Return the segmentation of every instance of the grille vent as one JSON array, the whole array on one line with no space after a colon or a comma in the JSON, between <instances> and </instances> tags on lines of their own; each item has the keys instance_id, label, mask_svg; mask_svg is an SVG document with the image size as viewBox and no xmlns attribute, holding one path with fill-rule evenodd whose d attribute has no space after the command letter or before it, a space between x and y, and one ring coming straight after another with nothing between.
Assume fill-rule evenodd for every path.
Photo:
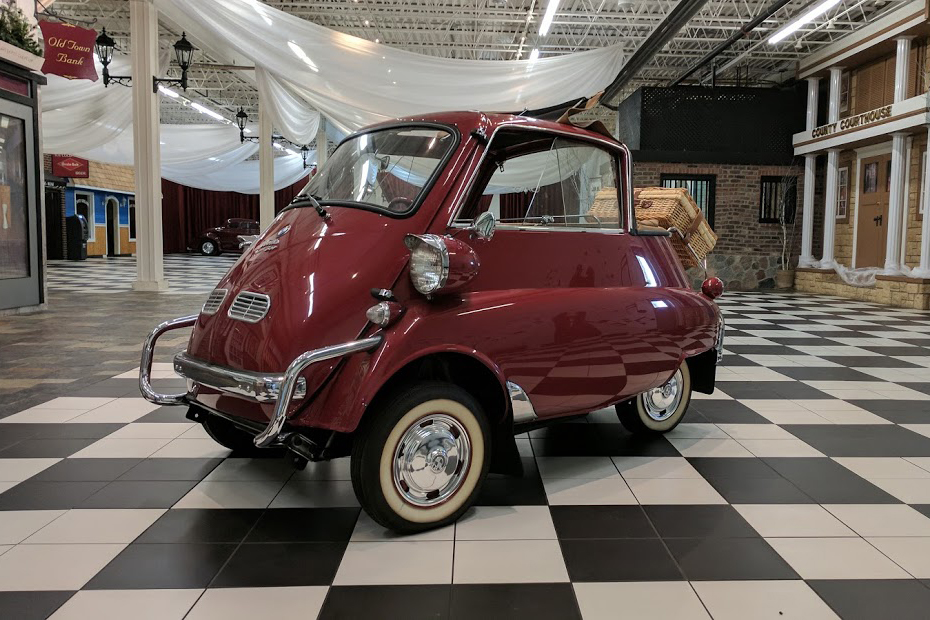
<instances>
[{"instance_id":1,"label":"grille vent","mask_svg":"<svg viewBox=\"0 0 930 620\"><path fill-rule=\"evenodd\" d=\"M270 298L266 295L246 291L238 294L232 303L228 312L228 316L234 319L252 323L258 322L265 317L270 307Z\"/></svg>"},{"instance_id":2,"label":"grille vent","mask_svg":"<svg viewBox=\"0 0 930 620\"><path fill-rule=\"evenodd\" d=\"M227 295L227 289L214 289L210 294L203 306L202 311L203 314L210 315L216 313Z\"/></svg>"}]
</instances>

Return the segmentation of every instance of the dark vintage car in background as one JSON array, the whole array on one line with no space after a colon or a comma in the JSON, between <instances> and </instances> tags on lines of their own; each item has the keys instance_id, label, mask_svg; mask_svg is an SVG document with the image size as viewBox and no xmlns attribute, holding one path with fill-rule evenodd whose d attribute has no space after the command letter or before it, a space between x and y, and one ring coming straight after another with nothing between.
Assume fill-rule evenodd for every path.
<instances>
[{"instance_id":1,"label":"dark vintage car in background","mask_svg":"<svg viewBox=\"0 0 930 620\"><path fill-rule=\"evenodd\" d=\"M260 230L258 221L244 218L228 218L224 225L208 229L199 235L197 239L189 249L204 255L218 255L222 252L241 252L239 236L248 236L257 235Z\"/></svg>"},{"instance_id":2,"label":"dark vintage car in background","mask_svg":"<svg viewBox=\"0 0 930 620\"><path fill-rule=\"evenodd\" d=\"M211 436L240 455L280 445L303 463L351 455L351 478L360 503L376 521L400 532L412 532L453 522L472 504L488 471L519 475L523 470L513 435L542 425L613 405L626 429L642 433L665 433L681 421L694 391L711 393L725 329L714 299L722 291L719 281L706 281L703 293L692 290L665 230L637 225L633 213L630 151L604 132L518 116L463 112L404 119L373 126L344 139L323 169L257 239L211 293L200 314L167 321L152 331L144 346L140 374L141 392L153 403L188 406L188 418L202 423ZM165 331L193 327L187 348L173 359L176 372L189 380L186 394L156 394L149 381L155 342ZM613 208L590 213L596 195L612 197Z\"/></svg>"}]
</instances>

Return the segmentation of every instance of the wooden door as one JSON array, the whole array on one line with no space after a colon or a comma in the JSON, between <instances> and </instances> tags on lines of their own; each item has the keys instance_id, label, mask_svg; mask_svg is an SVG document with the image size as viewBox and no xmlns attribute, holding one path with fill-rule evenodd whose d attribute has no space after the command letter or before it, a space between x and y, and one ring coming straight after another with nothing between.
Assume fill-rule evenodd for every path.
<instances>
[{"instance_id":1,"label":"wooden door","mask_svg":"<svg viewBox=\"0 0 930 620\"><path fill-rule=\"evenodd\" d=\"M884 265L889 201L891 154L886 154L868 158L862 160L859 175L859 185L857 215L857 236L856 267L880 267Z\"/></svg>"}]
</instances>

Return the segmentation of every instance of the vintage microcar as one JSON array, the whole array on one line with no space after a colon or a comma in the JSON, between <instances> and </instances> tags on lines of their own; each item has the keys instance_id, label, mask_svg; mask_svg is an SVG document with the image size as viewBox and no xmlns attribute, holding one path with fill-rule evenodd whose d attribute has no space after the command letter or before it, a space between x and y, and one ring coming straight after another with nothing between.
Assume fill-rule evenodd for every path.
<instances>
[{"instance_id":1,"label":"vintage microcar","mask_svg":"<svg viewBox=\"0 0 930 620\"><path fill-rule=\"evenodd\" d=\"M246 251L209 296L200 314L159 324L144 344L140 376L142 394L153 403L188 406L188 418L201 422L214 440L240 454L277 446L286 448L303 463L351 455L351 477L359 502L378 523L404 533L450 523L470 507L488 471L519 475L522 470L514 435L534 427L615 405L621 422L633 432L667 432L681 421L694 390L711 393L725 329L714 298L722 292L719 281L708 280L702 293L693 291L664 229L637 227L633 214L630 152L605 132L513 115L462 112L403 119L369 127L343 140L322 170ZM158 394L151 388L150 370L157 337L170 330L193 326L188 348L173 359L176 372L189 380L186 394ZM614 205L592 207L606 193Z\"/></svg>"}]
</instances>

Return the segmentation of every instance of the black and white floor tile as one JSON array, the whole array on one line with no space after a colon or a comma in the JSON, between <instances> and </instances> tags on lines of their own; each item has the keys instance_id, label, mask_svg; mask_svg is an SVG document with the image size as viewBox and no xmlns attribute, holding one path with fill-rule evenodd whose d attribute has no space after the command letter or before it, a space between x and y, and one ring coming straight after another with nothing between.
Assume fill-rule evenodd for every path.
<instances>
[{"instance_id":1,"label":"black and white floor tile","mask_svg":"<svg viewBox=\"0 0 930 620\"><path fill-rule=\"evenodd\" d=\"M136 257L106 257L90 258L84 261L48 261L48 286L50 291L73 292L97 294L107 294L131 291L136 275ZM235 254L223 254L219 256L206 256L182 254L164 255L164 274L169 286L168 292L174 294L208 294L239 257Z\"/></svg>"},{"instance_id":2,"label":"black and white floor tile","mask_svg":"<svg viewBox=\"0 0 930 620\"><path fill-rule=\"evenodd\" d=\"M646 439L629 436L610 409L519 437L525 477L490 476L475 507L456 525L410 537L397 537L376 526L357 506L345 459L294 472L282 458L246 460L216 445L178 409L155 407L139 398L133 370L83 389L80 396L60 396L0 419L0 618L145 618L198 620L267 617L336 618L623 618L728 619L930 618L930 313L801 294L732 293L720 300L728 322L726 352L715 395L696 395L684 423L665 437ZM168 364L160 364L154 375L163 388L181 386Z\"/></svg>"}]
</instances>

